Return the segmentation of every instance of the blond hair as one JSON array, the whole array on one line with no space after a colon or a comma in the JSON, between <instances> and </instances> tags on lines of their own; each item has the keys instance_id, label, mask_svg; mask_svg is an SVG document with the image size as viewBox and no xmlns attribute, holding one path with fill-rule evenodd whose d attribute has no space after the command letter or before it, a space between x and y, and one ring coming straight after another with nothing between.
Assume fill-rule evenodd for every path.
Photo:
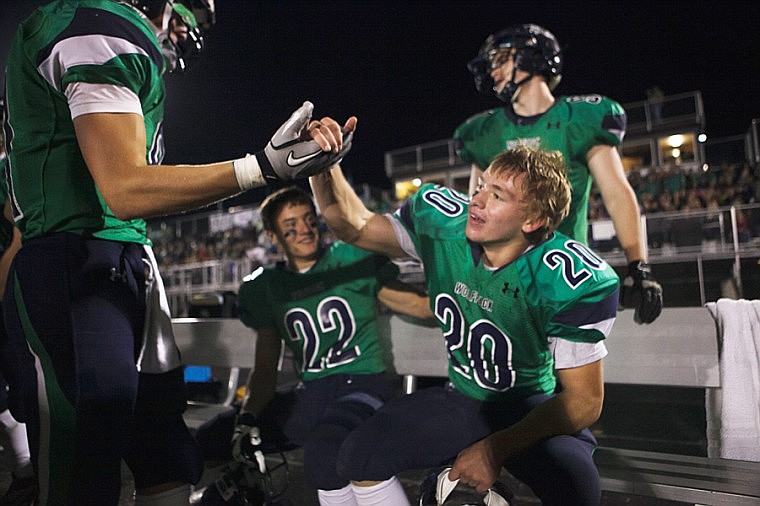
<instances>
[{"instance_id":1,"label":"blond hair","mask_svg":"<svg viewBox=\"0 0 760 506\"><path fill-rule=\"evenodd\" d=\"M571 189L563 156L559 151L542 150L521 145L495 156L489 167L491 173L496 176L509 178L524 175L521 187L528 217L545 221L544 225L538 230L528 235L532 243L551 235L568 213L571 199Z\"/></svg>"}]
</instances>

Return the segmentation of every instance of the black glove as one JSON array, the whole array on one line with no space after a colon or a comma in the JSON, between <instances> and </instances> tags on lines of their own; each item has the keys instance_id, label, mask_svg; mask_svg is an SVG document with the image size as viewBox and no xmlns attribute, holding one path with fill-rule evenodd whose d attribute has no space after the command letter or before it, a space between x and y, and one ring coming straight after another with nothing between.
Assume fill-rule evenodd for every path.
<instances>
[{"instance_id":1,"label":"black glove","mask_svg":"<svg viewBox=\"0 0 760 506\"><path fill-rule=\"evenodd\" d=\"M662 289L661 285L652 278L649 265L640 261L634 261L628 264L628 274L623 280L621 287L620 298L621 305L626 308L634 308L634 322L641 324L647 324L652 322L660 315L663 306Z\"/></svg>"},{"instance_id":2,"label":"black glove","mask_svg":"<svg viewBox=\"0 0 760 506\"><path fill-rule=\"evenodd\" d=\"M262 442L256 418L252 413L244 412L237 417L236 424L231 442L232 446L232 455L235 461L247 464L254 463L262 474L266 472L266 466L263 453L261 449Z\"/></svg>"}]
</instances>

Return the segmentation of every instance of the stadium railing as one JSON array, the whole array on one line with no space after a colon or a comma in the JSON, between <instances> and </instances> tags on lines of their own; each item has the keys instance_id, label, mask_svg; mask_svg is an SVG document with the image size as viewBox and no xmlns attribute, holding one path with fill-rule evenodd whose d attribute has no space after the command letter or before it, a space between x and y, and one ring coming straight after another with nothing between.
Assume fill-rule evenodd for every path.
<instances>
[{"instance_id":1,"label":"stadium railing","mask_svg":"<svg viewBox=\"0 0 760 506\"><path fill-rule=\"evenodd\" d=\"M696 306L721 297L731 297L726 288L730 285L738 298L760 298L760 275L755 267L760 256L760 204L727 207L714 211L659 213L648 215L642 221L647 231L649 259L656 279L665 285L667 306ZM225 292L236 293L242 281L258 264L246 258L239 258L169 265L162 265L161 269L173 317L191 316L190 311L194 297L212 292ZM590 246L621 273L627 263L617 241L610 219L590 223ZM749 222L750 230L741 230L737 216L744 212L752 218Z\"/></svg>"}]
</instances>

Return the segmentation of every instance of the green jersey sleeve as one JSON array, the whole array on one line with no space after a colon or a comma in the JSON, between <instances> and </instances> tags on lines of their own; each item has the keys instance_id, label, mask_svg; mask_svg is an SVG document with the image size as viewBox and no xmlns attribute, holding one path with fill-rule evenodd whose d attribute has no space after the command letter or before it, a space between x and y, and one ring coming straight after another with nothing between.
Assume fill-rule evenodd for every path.
<instances>
[{"instance_id":1,"label":"green jersey sleeve","mask_svg":"<svg viewBox=\"0 0 760 506\"><path fill-rule=\"evenodd\" d=\"M238 292L239 317L245 325L255 330L265 327L276 327L274 314L271 309L271 298L268 288L268 284L271 279L271 270L260 267L252 273L244 278Z\"/></svg>"}]
</instances>

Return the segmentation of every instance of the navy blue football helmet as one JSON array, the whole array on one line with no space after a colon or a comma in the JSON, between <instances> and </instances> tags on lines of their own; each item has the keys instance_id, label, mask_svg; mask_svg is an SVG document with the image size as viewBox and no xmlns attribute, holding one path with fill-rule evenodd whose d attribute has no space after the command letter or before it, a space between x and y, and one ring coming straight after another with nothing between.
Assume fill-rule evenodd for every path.
<instances>
[{"instance_id":1,"label":"navy blue football helmet","mask_svg":"<svg viewBox=\"0 0 760 506\"><path fill-rule=\"evenodd\" d=\"M164 14L168 6L173 18L179 21L187 27L187 36L186 40L174 42L167 34L159 35L159 40L170 72L184 73L203 52L205 46L204 33L208 32L215 23L215 7L214 0L130 0L131 4L143 13L149 20L155 20Z\"/></svg>"},{"instance_id":2,"label":"navy blue football helmet","mask_svg":"<svg viewBox=\"0 0 760 506\"><path fill-rule=\"evenodd\" d=\"M482 93L489 93L494 92L498 98L506 102L511 102L517 89L533 75L538 74L544 76L552 91L560 81L563 62L562 50L555 36L549 31L544 28L534 24L523 24L510 27L489 36L480 48L477 56L468 63L468 69L473 76L477 90ZM499 92L493 90L494 82L491 76L492 63L499 50L515 48L513 74L504 89ZM531 74L528 78L515 83L515 75L517 68Z\"/></svg>"}]
</instances>

